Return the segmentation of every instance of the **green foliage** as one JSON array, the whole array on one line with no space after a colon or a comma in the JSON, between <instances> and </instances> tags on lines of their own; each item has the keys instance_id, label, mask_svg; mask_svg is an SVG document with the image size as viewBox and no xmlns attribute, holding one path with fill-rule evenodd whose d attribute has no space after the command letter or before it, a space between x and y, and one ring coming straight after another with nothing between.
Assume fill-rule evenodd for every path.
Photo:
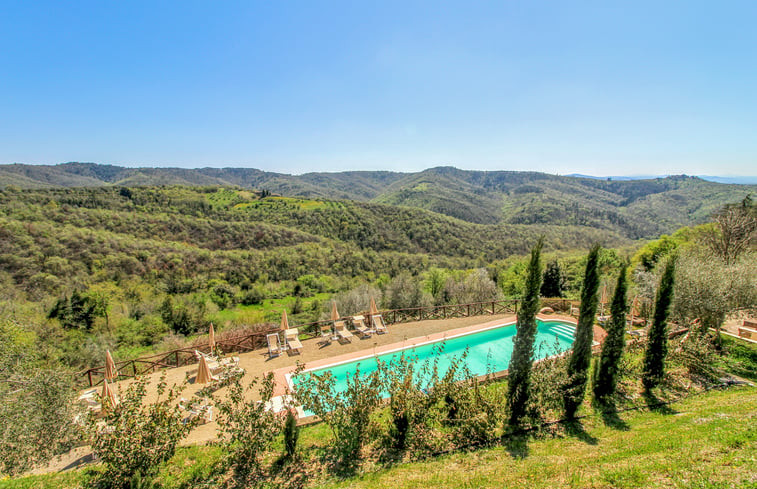
<instances>
[{"instance_id":1,"label":"green foliage","mask_svg":"<svg viewBox=\"0 0 757 489\"><path fill-rule=\"evenodd\" d=\"M521 298L525 291L525 284L528 267L528 261L524 259L517 261L502 269L498 275L497 282L505 297L510 298Z\"/></svg>"},{"instance_id":2,"label":"green foliage","mask_svg":"<svg viewBox=\"0 0 757 489\"><path fill-rule=\"evenodd\" d=\"M532 250L525 287L525 295L521 303L516 323L517 331L514 341L514 346L508 372L508 383L507 404L510 415L510 426L518 426L527 409L529 393L529 379L533 361L534 345L536 330L536 322L535 317L540 305L539 293L541 286L542 273L541 266L541 252L544 240L540 239Z\"/></svg>"},{"instance_id":3,"label":"green foliage","mask_svg":"<svg viewBox=\"0 0 757 489\"><path fill-rule=\"evenodd\" d=\"M361 457L361 451L368 438L371 427L371 416L381 401L381 380L377 370L366 375L357 370L347 378L347 388L341 392L336 391L334 378L329 370L321 374L309 374L297 386L297 397L303 406L321 418L329 427L333 435L332 448L339 461L347 465L355 464Z\"/></svg>"},{"instance_id":4,"label":"green foliage","mask_svg":"<svg viewBox=\"0 0 757 489\"><path fill-rule=\"evenodd\" d=\"M733 263L754 244L757 236L757 206L749 194L739 204L727 205L714 215L714 225L704 237L706 242L714 253L728 265Z\"/></svg>"},{"instance_id":5,"label":"green foliage","mask_svg":"<svg viewBox=\"0 0 757 489\"><path fill-rule=\"evenodd\" d=\"M576 330L576 334L567 368L568 381L565 387L564 399L566 418L573 419L584 398L591 359L591 350L593 338L593 328L598 302L599 274L598 265L600 246L596 245L589 251L581 294L581 307Z\"/></svg>"},{"instance_id":6,"label":"green foliage","mask_svg":"<svg viewBox=\"0 0 757 489\"><path fill-rule=\"evenodd\" d=\"M265 477L263 458L267 450L269 450L282 429L282 419L265 407L272 397L274 386L273 374L271 372L260 380L259 400L250 402L245 399L245 390L238 377L232 380L228 389L222 398L216 398L216 405L220 413L219 420L219 427L226 449L226 459L234 474L234 485L242 487L257 483ZM258 382L257 378L251 382L248 389L253 389Z\"/></svg>"},{"instance_id":7,"label":"green foliage","mask_svg":"<svg viewBox=\"0 0 757 489\"><path fill-rule=\"evenodd\" d=\"M80 438L79 428L75 422L77 411L75 406L71 372L59 367L51 367L45 364L40 357L35 338L27 333L17 324L7 319L0 319L0 473L13 475L29 469L38 464L43 464L73 446Z\"/></svg>"},{"instance_id":8,"label":"green foliage","mask_svg":"<svg viewBox=\"0 0 757 489\"><path fill-rule=\"evenodd\" d=\"M180 394L180 389L167 387L164 377L160 379L157 390L159 399L149 403L145 402L147 378L143 377L133 382L123 394L119 393L120 401L113 407L104 399L104 416L101 421L94 417L90 417L88 428L92 439L91 444L93 450L103 465L103 469L90 482L93 487L104 488L128 488L134 474L140 473L140 480L154 476L161 464L172 457L180 440L184 438L193 426L193 422L182 422L182 413L176 402Z\"/></svg>"},{"instance_id":9,"label":"green foliage","mask_svg":"<svg viewBox=\"0 0 757 489\"><path fill-rule=\"evenodd\" d=\"M656 264L662 259L668 256L676 250L680 244L680 240L675 239L667 235L662 235L660 238L647 244L638 251L633 259L633 263L639 263L645 270L650 271L655 268Z\"/></svg>"},{"instance_id":10,"label":"green foliage","mask_svg":"<svg viewBox=\"0 0 757 489\"><path fill-rule=\"evenodd\" d=\"M739 308L749 308L757 304L757 254L747 253L730 263L725 263L720 257L702 253L696 249L690 249L678 255L674 297L671 314L676 319L684 324L689 324L698 319L700 333L705 332L710 328L719 329L723 324L727 314Z\"/></svg>"},{"instance_id":11,"label":"green foliage","mask_svg":"<svg viewBox=\"0 0 757 489\"><path fill-rule=\"evenodd\" d=\"M430 293L434 300L435 304L439 304L443 302L442 294L446 281L446 272L440 268L433 267L426 272L425 277L425 290Z\"/></svg>"},{"instance_id":12,"label":"green foliage","mask_svg":"<svg viewBox=\"0 0 757 489\"><path fill-rule=\"evenodd\" d=\"M563 401L563 387L567 382L567 367L568 357L559 354L559 345L542 344L537 347L553 354L547 355L538 354L544 358L533 365L530 378L528 404L526 411L526 420L533 426L537 426L546 421L562 418L564 408Z\"/></svg>"},{"instance_id":13,"label":"green foliage","mask_svg":"<svg viewBox=\"0 0 757 489\"><path fill-rule=\"evenodd\" d=\"M293 460L296 456L297 445L299 437L300 429L297 424L297 420L292 409L288 410L284 426L284 444L286 457Z\"/></svg>"},{"instance_id":14,"label":"green foliage","mask_svg":"<svg viewBox=\"0 0 757 489\"><path fill-rule=\"evenodd\" d=\"M593 388L595 399L601 404L607 404L608 400L615 394L617 385L619 364L621 360L625 344L626 314L628 310L627 299L627 265L622 267L619 273L611 306L611 317L606 329L607 333L603 346L596 374Z\"/></svg>"},{"instance_id":15,"label":"green foliage","mask_svg":"<svg viewBox=\"0 0 757 489\"><path fill-rule=\"evenodd\" d=\"M398 309L427 306L432 304L432 300L429 294L424 292L422 283L417 279L406 272L398 275L387 285L383 300L383 306L389 309Z\"/></svg>"},{"instance_id":16,"label":"green foliage","mask_svg":"<svg viewBox=\"0 0 757 489\"><path fill-rule=\"evenodd\" d=\"M497 300L501 299L502 295L495 282L489 276L487 270L483 268L479 268L463 274L451 274L447 278L443 289L441 295L438 300L443 303L456 304L464 304Z\"/></svg>"},{"instance_id":17,"label":"green foliage","mask_svg":"<svg viewBox=\"0 0 757 489\"><path fill-rule=\"evenodd\" d=\"M540 294L543 297L555 298L564 296L564 291L566 287L566 280L556 259L548 263L544 272Z\"/></svg>"},{"instance_id":18,"label":"green foliage","mask_svg":"<svg viewBox=\"0 0 757 489\"><path fill-rule=\"evenodd\" d=\"M64 296L58 300L48 314L48 318L53 319L58 319L64 328L72 329L76 328L91 331L96 315L105 316L105 306L94 299L82 294L76 289L69 297Z\"/></svg>"},{"instance_id":19,"label":"green foliage","mask_svg":"<svg viewBox=\"0 0 757 489\"><path fill-rule=\"evenodd\" d=\"M644 387L648 390L658 385L664 377L665 361L668 350L668 341L667 320L670 306L673 300L675 268L675 257L667 260L656 295L653 321L649 331L649 336L644 359L644 367L642 377Z\"/></svg>"},{"instance_id":20,"label":"green foliage","mask_svg":"<svg viewBox=\"0 0 757 489\"><path fill-rule=\"evenodd\" d=\"M334 298L337 304L338 310L342 315L351 315L358 314L369 310L371 297L375 300L377 304L381 304L381 300L383 295L380 289L370 285L363 284L347 291L336 294ZM329 309L325 312L330 312L330 303L323 306Z\"/></svg>"},{"instance_id":21,"label":"green foliage","mask_svg":"<svg viewBox=\"0 0 757 489\"><path fill-rule=\"evenodd\" d=\"M162 320L177 334L186 335L206 329L209 323L206 319L205 314L205 307L204 303L197 303L186 299L182 299L175 301L167 295L160 309Z\"/></svg>"},{"instance_id":22,"label":"green foliage","mask_svg":"<svg viewBox=\"0 0 757 489\"><path fill-rule=\"evenodd\" d=\"M671 363L676 363L684 367L691 378L701 383L706 385L716 380L719 376L719 371L718 366L719 362L718 355L714 343L714 338L708 334L696 334L696 332L691 332L685 336L671 353L670 358Z\"/></svg>"},{"instance_id":23,"label":"green foliage","mask_svg":"<svg viewBox=\"0 0 757 489\"><path fill-rule=\"evenodd\" d=\"M422 382L428 377L417 371L414 359L406 357L404 353L399 358L393 359L388 363L380 362L378 368L384 388L389 396L389 412L391 422L389 432L391 446L400 451L405 450L408 445L408 440L415 441L414 446L419 447L424 443L417 443L418 438L422 438L423 430L426 426L426 421L430 414L429 409L434 401L429 396ZM435 383L436 377L435 370L428 382Z\"/></svg>"}]
</instances>

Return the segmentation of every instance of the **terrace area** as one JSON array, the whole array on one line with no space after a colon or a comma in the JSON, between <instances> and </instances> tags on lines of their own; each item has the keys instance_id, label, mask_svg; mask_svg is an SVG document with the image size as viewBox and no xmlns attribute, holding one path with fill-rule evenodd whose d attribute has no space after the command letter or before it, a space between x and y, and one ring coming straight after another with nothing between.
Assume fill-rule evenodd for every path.
<instances>
[{"instance_id":1,"label":"terrace area","mask_svg":"<svg viewBox=\"0 0 757 489\"><path fill-rule=\"evenodd\" d=\"M319 337L302 340L303 346L299 354L290 354L286 352L274 357L269 356L267 349L262 348L243 353L234 353L239 359L239 365L244 371L242 382L244 386L268 372L273 372L276 384L274 397L286 395L287 383L284 375L293 371L298 363L311 368L337 363L442 339L449 336L474 332L499 324L516 322L515 314L498 314L493 315L416 321L391 325L385 334L374 334L361 340L356 334L350 342L340 343L336 340L327 345ZM145 374L148 379L146 402L154 402L157 398L157 384L164 373L168 385L186 383L181 396L188 399L202 391L208 385L193 383L199 365L195 363ZM205 443L216 439L218 435L218 423L214 420L196 427L182 444ZM574 323L575 319L568 316L551 315L540 317L545 320L560 320ZM116 391L126 389L133 379L129 378L113 383ZM604 332L601 328L595 327L595 340L602 342ZM214 392L215 396L222 397L226 388L222 387ZM246 393L251 401L255 400L256 391Z\"/></svg>"}]
</instances>

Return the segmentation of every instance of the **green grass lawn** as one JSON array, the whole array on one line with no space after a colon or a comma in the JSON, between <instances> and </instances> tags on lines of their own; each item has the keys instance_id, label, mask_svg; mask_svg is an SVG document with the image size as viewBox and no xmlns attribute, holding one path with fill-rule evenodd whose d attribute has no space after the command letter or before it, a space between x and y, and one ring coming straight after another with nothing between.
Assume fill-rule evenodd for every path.
<instances>
[{"instance_id":1,"label":"green grass lawn","mask_svg":"<svg viewBox=\"0 0 757 489\"><path fill-rule=\"evenodd\" d=\"M622 422L609 426L597 417L585 418L579 429L569 430L549 439L515 442L507 446L468 452L461 452L421 462L412 463L321 486L333 488L417 488L434 487L457 488L491 488L514 487L545 488L579 487L606 488L668 487L679 488L757 488L757 389L753 387L739 387L721 391L712 391L671 405L669 410L628 413L621 415Z\"/></svg>"},{"instance_id":2,"label":"green grass lawn","mask_svg":"<svg viewBox=\"0 0 757 489\"><path fill-rule=\"evenodd\" d=\"M607 424L599 417L584 418L579 426L533 440L518 440L505 446L458 453L402 465L314 487L341 488L423 488L427 487L476 488L526 487L533 488L634 488L643 487L700 488L757 488L757 387L733 387L726 390L714 390L673 404L662 410L621 413L620 420ZM180 449L170 463L161 470L162 488L192 487L192 481L200 479L220 456L218 447L191 447ZM0 481L0 488L77 488L83 481L82 470L69 473L29 477ZM320 434L325 436L324 426L320 426Z\"/></svg>"}]
</instances>

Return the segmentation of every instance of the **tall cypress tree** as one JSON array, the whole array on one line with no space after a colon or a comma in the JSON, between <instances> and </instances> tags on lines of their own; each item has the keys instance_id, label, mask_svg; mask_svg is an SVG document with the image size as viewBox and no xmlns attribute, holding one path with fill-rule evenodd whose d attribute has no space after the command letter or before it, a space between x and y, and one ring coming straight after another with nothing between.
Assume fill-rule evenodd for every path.
<instances>
[{"instance_id":1,"label":"tall cypress tree","mask_svg":"<svg viewBox=\"0 0 757 489\"><path fill-rule=\"evenodd\" d=\"M536 315L540 305L540 298L539 293L542 279L541 262L541 252L543 245L543 236L532 250L525 287L525 293L517 317L516 332L513 351L509 366L507 403L510 411L510 418L509 422L511 426L518 426L526 411L529 393L529 380L533 362L533 355L536 330Z\"/></svg>"},{"instance_id":2,"label":"tall cypress tree","mask_svg":"<svg viewBox=\"0 0 757 489\"><path fill-rule=\"evenodd\" d=\"M625 331L626 315L628 308L626 295L627 291L627 264L621 268L611 306L611 317L607 330L607 336L604 342L593 389L595 399L601 403L606 403L614 394L616 389L618 366L622 356L625 343Z\"/></svg>"},{"instance_id":3,"label":"tall cypress tree","mask_svg":"<svg viewBox=\"0 0 757 489\"><path fill-rule=\"evenodd\" d=\"M593 326L598 303L597 293L600 281L598 266L600 246L596 244L590 251L587 260L583 285L581 293L581 305L575 339L568 365L568 379L564 392L564 404L566 415L568 419L574 418L577 410L583 401L585 393L589 367L591 360L591 350L593 338Z\"/></svg>"},{"instance_id":4,"label":"tall cypress tree","mask_svg":"<svg viewBox=\"0 0 757 489\"><path fill-rule=\"evenodd\" d=\"M645 389L649 390L658 385L664 376L664 365L668 350L667 321L670 306L673 296L675 265L675 257L672 257L667 263L663 272L657 292L656 297L653 322L650 328L648 341L644 359L644 367L642 377L642 381Z\"/></svg>"}]
</instances>

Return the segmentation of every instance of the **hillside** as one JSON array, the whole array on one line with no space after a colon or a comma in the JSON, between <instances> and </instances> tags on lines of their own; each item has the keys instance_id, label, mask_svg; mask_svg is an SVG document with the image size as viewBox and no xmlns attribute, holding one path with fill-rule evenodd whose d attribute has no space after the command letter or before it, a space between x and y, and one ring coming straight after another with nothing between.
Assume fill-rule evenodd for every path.
<instances>
[{"instance_id":1,"label":"hillside","mask_svg":"<svg viewBox=\"0 0 757 489\"><path fill-rule=\"evenodd\" d=\"M312 199L344 200L423 209L476 224L580 226L610 231L628 239L653 238L681 227L706 221L713 211L750 193L757 193L756 185L732 185L712 182L693 177L678 176L645 180L606 180L530 172L490 171L469 171L446 167L433 168L416 173L367 171L289 175L244 168L211 168L191 169L169 168L131 168L85 163L69 163L55 166L0 165L0 188L9 185L25 188L100 186L137 186L170 185L211 186L226 185L268 191L285 196Z\"/></svg>"}]
</instances>

